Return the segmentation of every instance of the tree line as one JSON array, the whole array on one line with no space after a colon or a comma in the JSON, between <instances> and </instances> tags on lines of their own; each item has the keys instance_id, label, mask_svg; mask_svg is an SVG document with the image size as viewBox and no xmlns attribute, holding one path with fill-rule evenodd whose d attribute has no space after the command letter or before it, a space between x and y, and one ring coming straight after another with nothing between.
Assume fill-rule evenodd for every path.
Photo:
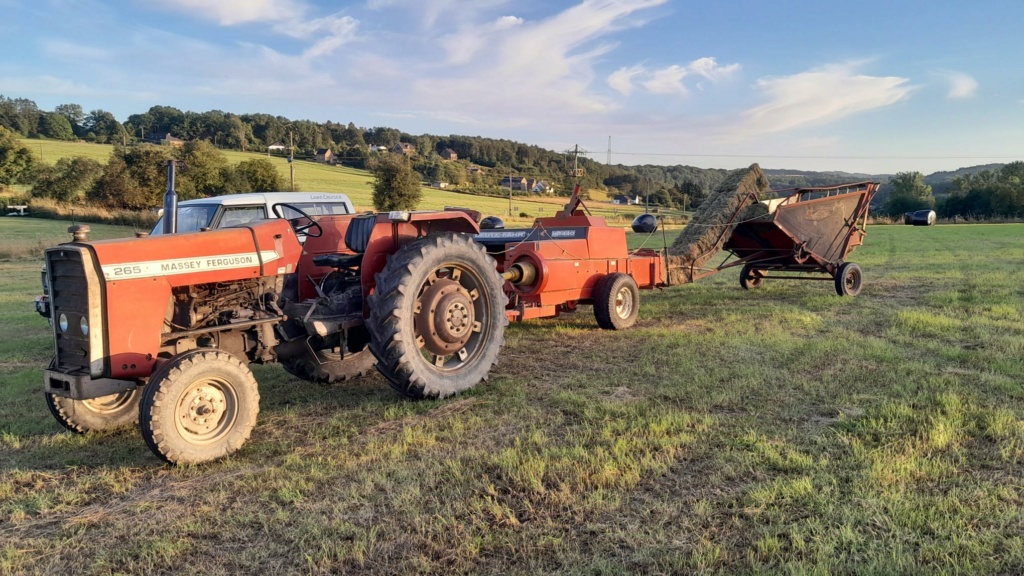
<instances>
[{"instance_id":1,"label":"tree line","mask_svg":"<svg viewBox=\"0 0 1024 576\"><path fill-rule=\"evenodd\" d=\"M241 166L234 172L215 156L218 149L266 152L274 144L283 144L297 157L311 158L320 149L330 149L342 165L371 170L386 157L370 151L383 147L389 150L401 142L411 145L415 152L407 159L416 179L449 183L477 193L508 194L499 184L507 176L534 178L548 182L561 196L571 193L576 178L568 176L569 160L565 153L509 140L460 135L414 135L389 127L360 128L351 122L297 120L261 113L239 115L218 110L195 112L157 104L120 122L111 113L101 109L87 111L72 102L44 112L31 99L0 97L0 126L19 136L112 143L121 146L104 169L112 174L103 182L124 194L124 207L136 205L156 189L139 163L159 160L173 152L136 149L138 144L157 142L170 134L188 143L180 154L190 154L198 166L199 149L217 168L195 168L196 177L183 177L184 194L208 194L260 189L267 185L253 165ZM893 177L880 194L884 212L895 215L918 208L936 208L943 216L1021 216L1019 177L1015 163L999 169L955 178L949 195L939 203L919 172L904 172ZM650 165L631 166L603 164L581 156L582 188L640 197L655 206L697 207L723 178L726 170L691 167ZM57 197L75 183L80 191L95 169L80 159L64 161L53 170L39 169L39 191ZM849 174L770 170L775 187L840 184L850 178ZM0 166L0 184L13 181L4 172L18 171L20 165L31 161L31 153L21 157L11 152L10 167ZM102 194L97 190L88 198L109 203L118 202L114 192ZM440 154L451 149L460 161L449 161Z\"/></svg>"},{"instance_id":2,"label":"tree line","mask_svg":"<svg viewBox=\"0 0 1024 576\"><path fill-rule=\"evenodd\" d=\"M32 197L53 199L59 202L85 201L113 208L140 210L160 205L166 186L166 167L168 160L180 160L185 166L176 182L177 191L182 200L234 193L283 190L285 182L272 163L265 158L256 158L231 166L223 153L207 141L191 141L179 148L149 145L133 146L115 146L113 153L105 164L89 158L60 158L54 166L43 164L19 140L15 134L0 125L0 185L22 184L29 186Z\"/></svg>"},{"instance_id":3,"label":"tree line","mask_svg":"<svg viewBox=\"0 0 1024 576\"><path fill-rule=\"evenodd\" d=\"M469 188L476 192L502 194L499 182L507 176L534 178L548 182L558 194L570 194L576 180L568 176L567 154L509 140L457 135L414 135L389 127L358 128L354 123L316 122L258 113L241 115L217 110L194 112L161 105L153 106L145 112L131 115L121 124L110 112L101 109L86 111L78 103L61 104L52 111L41 110L31 99L0 97L0 125L20 136L117 144L127 147L143 143L156 143L170 134L187 142L208 141L214 148L266 152L271 145L282 144L298 157L311 158L317 150L330 149L341 164L357 168L370 168L371 148L392 148L401 142L410 144L416 152L410 156L411 167L424 179L440 181ZM612 193L649 195L651 204L665 206L698 205L722 178L725 171L682 166L640 166L606 165L582 156L579 163L584 169L583 188L605 189ZM443 161L440 152L455 151L460 162Z\"/></svg>"},{"instance_id":4,"label":"tree line","mask_svg":"<svg viewBox=\"0 0 1024 576\"><path fill-rule=\"evenodd\" d=\"M931 186L925 183L923 174L919 172L904 172L896 174L888 183L888 195L883 206L884 213L893 217L898 217L907 212L925 209L934 209L940 217L951 218L957 217L970 218L1024 218L1024 162L1016 161L1005 165L996 170L986 169L975 174L967 173L954 177L945 196L937 200Z\"/></svg>"}]
</instances>

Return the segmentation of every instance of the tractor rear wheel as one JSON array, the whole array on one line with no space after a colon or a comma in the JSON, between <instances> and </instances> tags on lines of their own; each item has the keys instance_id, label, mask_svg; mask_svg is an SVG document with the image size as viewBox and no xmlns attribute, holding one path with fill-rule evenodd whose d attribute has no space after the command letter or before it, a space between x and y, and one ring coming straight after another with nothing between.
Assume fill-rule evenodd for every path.
<instances>
[{"instance_id":1,"label":"tractor rear wheel","mask_svg":"<svg viewBox=\"0 0 1024 576\"><path fill-rule=\"evenodd\" d=\"M83 433L94 431L112 430L133 425L138 421L139 411L139 403L142 393L139 388L87 400L75 400L45 392L45 400L51 414L64 428L77 433Z\"/></svg>"},{"instance_id":2,"label":"tractor rear wheel","mask_svg":"<svg viewBox=\"0 0 1024 576\"><path fill-rule=\"evenodd\" d=\"M396 391L413 398L445 398L471 388L487 378L504 342L504 329L508 322L505 313L507 298L503 291L503 281L496 271L496 263L479 244L464 234L447 233L421 238L403 246L391 256L383 270L376 275L376 292L369 297L371 348L377 359L377 368Z\"/></svg>"},{"instance_id":3,"label":"tractor rear wheel","mask_svg":"<svg viewBox=\"0 0 1024 576\"><path fill-rule=\"evenodd\" d=\"M840 266L835 277L835 288L838 295L843 296L857 296L861 292L862 284L862 273L861 269L857 264L850 262L846 262Z\"/></svg>"},{"instance_id":4,"label":"tractor rear wheel","mask_svg":"<svg viewBox=\"0 0 1024 576\"><path fill-rule=\"evenodd\" d=\"M347 352L341 361L330 359L321 351L313 352L309 351L300 358L290 359L282 362L282 366L286 372L301 379L312 382L327 384L354 379L365 375L372 371L376 360L368 346L358 352Z\"/></svg>"},{"instance_id":5,"label":"tractor rear wheel","mask_svg":"<svg viewBox=\"0 0 1024 576\"><path fill-rule=\"evenodd\" d=\"M181 354L169 360L152 375L144 391L140 407L140 429L145 442L157 456L171 464L195 464L217 459L237 451L246 441L255 425L259 409L259 395L256 381L247 365L231 354L214 349L198 349Z\"/></svg>"},{"instance_id":6,"label":"tractor rear wheel","mask_svg":"<svg viewBox=\"0 0 1024 576\"><path fill-rule=\"evenodd\" d=\"M746 290L755 289L761 287L764 282L765 272L761 270L755 269L747 263L741 270L739 279L741 287Z\"/></svg>"},{"instance_id":7,"label":"tractor rear wheel","mask_svg":"<svg viewBox=\"0 0 1024 576\"><path fill-rule=\"evenodd\" d=\"M614 273L605 276L600 279L594 291L594 311L598 324L602 329L611 330L620 330L630 328L636 323L639 307L639 291L635 280L629 275L622 273Z\"/></svg>"}]
</instances>

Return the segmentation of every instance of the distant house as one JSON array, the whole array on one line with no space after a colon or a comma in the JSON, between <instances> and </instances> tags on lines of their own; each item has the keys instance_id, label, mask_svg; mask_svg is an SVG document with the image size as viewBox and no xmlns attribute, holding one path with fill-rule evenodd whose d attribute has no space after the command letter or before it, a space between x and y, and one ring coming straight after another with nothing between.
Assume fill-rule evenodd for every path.
<instances>
[{"instance_id":1,"label":"distant house","mask_svg":"<svg viewBox=\"0 0 1024 576\"><path fill-rule=\"evenodd\" d=\"M387 146L371 144L367 146L370 153L387 152L388 150Z\"/></svg>"},{"instance_id":2,"label":"distant house","mask_svg":"<svg viewBox=\"0 0 1024 576\"><path fill-rule=\"evenodd\" d=\"M636 195L632 195L628 196L619 194L621 195L615 195L613 199L613 204L620 205L639 205L643 203L642 197Z\"/></svg>"},{"instance_id":3,"label":"distant house","mask_svg":"<svg viewBox=\"0 0 1024 576\"><path fill-rule=\"evenodd\" d=\"M546 181L538 180L532 188L532 191L536 193L549 193L553 191L553 187L548 183Z\"/></svg>"},{"instance_id":4,"label":"distant house","mask_svg":"<svg viewBox=\"0 0 1024 576\"><path fill-rule=\"evenodd\" d=\"M273 152L282 152L288 149L283 143L278 142L268 146L268 151Z\"/></svg>"},{"instance_id":5,"label":"distant house","mask_svg":"<svg viewBox=\"0 0 1024 576\"><path fill-rule=\"evenodd\" d=\"M438 181L434 181L431 183L431 187L434 188L441 189L445 189L449 186L449 182Z\"/></svg>"},{"instance_id":6,"label":"distant house","mask_svg":"<svg viewBox=\"0 0 1024 576\"><path fill-rule=\"evenodd\" d=\"M165 136L159 139L160 145L176 147L181 147L185 145L183 140L173 136L171 133L167 133Z\"/></svg>"},{"instance_id":7,"label":"distant house","mask_svg":"<svg viewBox=\"0 0 1024 576\"><path fill-rule=\"evenodd\" d=\"M469 167L469 172L472 174L477 174L477 173L481 174L485 172L484 168L480 166L473 165Z\"/></svg>"},{"instance_id":8,"label":"distant house","mask_svg":"<svg viewBox=\"0 0 1024 576\"><path fill-rule=\"evenodd\" d=\"M394 153L403 154L407 156L411 156L416 154L416 148L412 144L401 142L391 148L390 151Z\"/></svg>"},{"instance_id":9,"label":"distant house","mask_svg":"<svg viewBox=\"0 0 1024 576\"><path fill-rule=\"evenodd\" d=\"M318 163L333 164L335 163L334 157L334 153L330 149L326 148L321 148L316 151L316 160Z\"/></svg>"},{"instance_id":10,"label":"distant house","mask_svg":"<svg viewBox=\"0 0 1024 576\"><path fill-rule=\"evenodd\" d=\"M528 186L528 180L524 177L504 177L499 184L500 187L505 188L510 188L513 190L527 191L531 189Z\"/></svg>"},{"instance_id":11,"label":"distant house","mask_svg":"<svg viewBox=\"0 0 1024 576\"><path fill-rule=\"evenodd\" d=\"M456 152L450 148L446 148L440 153L441 159L446 160L453 161L458 160L458 156Z\"/></svg>"}]
</instances>

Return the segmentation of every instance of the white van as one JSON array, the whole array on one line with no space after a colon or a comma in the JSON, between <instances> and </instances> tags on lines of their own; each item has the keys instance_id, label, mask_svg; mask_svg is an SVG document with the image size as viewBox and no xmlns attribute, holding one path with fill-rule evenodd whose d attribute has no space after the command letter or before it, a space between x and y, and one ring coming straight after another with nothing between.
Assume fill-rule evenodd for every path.
<instances>
[{"instance_id":1,"label":"white van","mask_svg":"<svg viewBox=\"0 0 1024 576\"><path fill-rule=\"evenodd\" d=\"M205 229L215 229L241 225L253 221L279 217L274 210L274 205L285 204L298 208L310 216L355 214L354 206L346 194L322 192L268 192L256 193L233 194L178 202L177 232L193 232ZM162 217L151 231L152 235L162 234ZM286 217L299 217L285 207L282 214Z\"/></svg>"}]
</instances>

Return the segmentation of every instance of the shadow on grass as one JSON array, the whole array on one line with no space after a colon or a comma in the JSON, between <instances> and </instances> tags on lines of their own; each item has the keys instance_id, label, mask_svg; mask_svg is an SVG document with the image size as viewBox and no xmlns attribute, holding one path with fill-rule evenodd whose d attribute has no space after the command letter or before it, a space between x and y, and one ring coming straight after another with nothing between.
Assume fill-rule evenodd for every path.
<instances>
[{"instance_id":1,"label":"shadow on grass","mask_svg":"<svg viewBox=\"0 0 1024 576\"><path fill-rule=\"evenodd\" d=\"M26 370L15 376L13 385L3 391L5 404L0 413L0 473L15 470L43 470L72 467L112 467L163 466L162 462L148 450L135 426L114 431L77 434L63 429L48 412L39 382L41 377L38 370ZM252 444L260 442L262 437L279 435L260 429L299 415L306 421L306 427L317 427L339 417L358 424L379 415L390 406L413 403L392 390L381 376L375 373L343 383L327 385L304 382L287 374L278 366L253 366L261 394L259 421L249 445L240 453L243 457Z\"/></svg>"}]
</instances>

